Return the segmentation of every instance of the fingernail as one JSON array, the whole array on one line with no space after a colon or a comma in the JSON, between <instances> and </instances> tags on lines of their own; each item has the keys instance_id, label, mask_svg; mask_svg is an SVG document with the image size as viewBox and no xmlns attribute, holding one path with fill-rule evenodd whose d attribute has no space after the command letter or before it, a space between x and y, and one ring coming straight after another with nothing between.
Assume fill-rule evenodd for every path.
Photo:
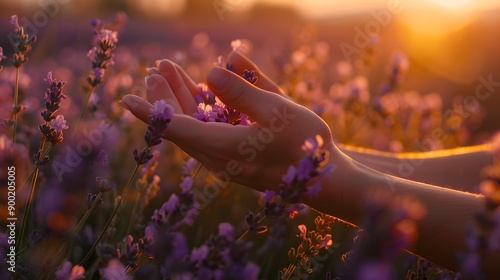
<instances>
[{"instance_id":1,"label":"fingernail","mask_svg":"<svg viewBox=\"0 0 500 280\"><path fill-rule=\"evenodd\" d=\"M229 77L225 70L222 69L217 67L214 67L210 72L208 75L207 79L208 81L215 89L219 90L223 90L228 86L229 82Z\"/></svg>"},{"instance_id":2,"label":"fingernail","mask_svg":"<svg viewBox=\"0 0 500 280\"><path fill-rule=\"evenodd\" d=\"M162 60L156 60L155 63L156 67L160 67L159 66Z\"/></svg>"},{"instance_id":3,"label":"fingernail","mask_svg":"<svg viewBox=\"0 0 500 280\"><path fill-rule=\"evenodd\" d=\"M119 101L119 104L124 108L130 111L131 110L129 105L126 103L125 99L123 99Z\"/></svg>"}]
</instances>

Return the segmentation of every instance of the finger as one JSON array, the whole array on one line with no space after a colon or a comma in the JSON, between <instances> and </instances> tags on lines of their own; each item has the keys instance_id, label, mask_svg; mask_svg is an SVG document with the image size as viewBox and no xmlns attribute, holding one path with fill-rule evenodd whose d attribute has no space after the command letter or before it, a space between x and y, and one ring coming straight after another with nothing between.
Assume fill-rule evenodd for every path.
<instances>
[{"instance_id":1,"label":"finger","mask_svg":"<svg viewBox=\"0 0 500 280\"><path fill-rule=\"evenodd\" d=\"M161 73L161 69L160 67L164 61L168 61L174 66L177 71L177 72L181 77L184 82L184 83L193 97L194 98L198 95L200 91L198 87L197 83L195 83L183 69L177 64L168 60L160 60L155 63L159 66L159 70Z\"/></svg>"},{"instance_id":2,"label":"finger","mask_svg":"<svg viewBox=\"0 0 500 280\"><path fill-rule=\"evenodd\" d=\"M151 104L155 101L163 99L174 107L174 113L183 113L182 107L177 100L175 95L166 80L160 75L156 74L151 75L146 77L145 80L148 100Z\"/></svg>"},{"instance_id":3,"label":"finger","mask_svg":"<svg viewBox=\"0 0 500 280\"><path fill-rule=\"evenodd\" d=\"M217 157L230 153L236 154L239 144L247 139L250 134L253 133L256 128L249 126L234 126L223 123L205 123L183 114L174 114L167 130L165 138L173 142L187 152L196 153ZM150 102L140 97L133 95L125 95L120 102L121 105L139 119L147 124L149 121L150 110L153 106Z\"/></svg>"},{"instance_id":4,"label":"finger","mask_svg":"<svg viewBox=\"0 0 500 280\"><path fill-rule=\"evenodd\" d=\"M197 111L196 108L197 105L191 93L184 80L181 76L174 63L168 60L162 60L159 64L158 68L163 77L166 79L170 87L173 91L177 100L181 107L184 112L189 115L193 115Z\"/></svg>"},{"instance_id":5,"label":"finger","mask_svg":"<svg viewBox=\"0 0 500 280\"><path fill-rule=\"evenodd\" d=\"M281 96L256 87L230 71L219 67L215 67L210 70L207 79L208 85L213 92L227 105L236 109L243 113L247 114L250 118L260 123L266 123L276 115L276 110L282 110L284 106L291 106L290 102Z\"/></svg>"},{"instance_id":6,"label":"finger","mask_svg":"<svg viewBox=\"0 0 500 280\"><path fill-rule=\"evenodd\" d=\"M158 68L156 67L150 67L152 68L147 68L146 70L147 76L155 74L160 74L160 72Z\"/></svg>"},{"instance_id":7,"label":"finger","mask_svg":"<svg viewBox=\"0 0 500 280\"><path fill-rule=\"evenodd\" d=\"M258 87L271 92L277 93L281 95L286 95L284 91L266 75L260 70L256 64L254 64L249 58L238 52L234 51L229 54L227 60L227 64L231 66L235 70L238 75L242 76L245 70L251 70L255 71L258 78L257 82L254 84Z\"/></svg>"}]
</instances>

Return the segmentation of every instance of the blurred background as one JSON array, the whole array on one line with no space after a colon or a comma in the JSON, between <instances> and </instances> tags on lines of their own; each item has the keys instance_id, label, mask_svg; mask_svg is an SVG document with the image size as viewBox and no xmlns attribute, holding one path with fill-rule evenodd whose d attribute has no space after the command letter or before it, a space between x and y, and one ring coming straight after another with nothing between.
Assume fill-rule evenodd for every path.
<instances>
[{"instance_id":1,"label":"blurred background","mask_svg":"<svg viewBox=\"0 0 500 280\"><path fill-rule=\"evenodd\" d=\"M337 62L352 58L365 49L366 35L377 34L377 43L370 70L365 72L371 91L376 91L380 85L392 54L398 52L405 53L411 66L401 88L415 90L423 94L434 92L439 93L446 104L455 95L473 95L480 82L478 76L500 81L500 69L499 37L495 35L500 25L500 2L492 0L425 0L421 1L393 0L318 1L280 0L267 1L251 0L146 0L142 1L122 0L99 1L91 0L0 0L0 44L8 56L12 51L7 36L12 27L9 23L10 15L18 14L20 18L30 22L39 39L31 56L33 61L44 63L40 58L54 58L64 64L64 60L71 60L71 54L89 49L91 42L90 19L98 17L109 19L115 12L124 11L130 19L120 34L120 44L134 51L127 53L135 59L143 59L147 65L152 65L155 60L166 57L180 62L185 55L211 62L216 61L216 56L228 54L230 42L236 39L246 39L251 46L245 51L278 82L284 82L282 67L290 58L290 54L305 40L317 40L327 44L322 85L325 91L336 79L334 68ZM498 126L492 114L500 103L499 92L494 92L484 105L488 113L481 125L481 130L496 130ZM202 72L183 64L198 81L203 81Z\"/></svg>"}]
</instances>

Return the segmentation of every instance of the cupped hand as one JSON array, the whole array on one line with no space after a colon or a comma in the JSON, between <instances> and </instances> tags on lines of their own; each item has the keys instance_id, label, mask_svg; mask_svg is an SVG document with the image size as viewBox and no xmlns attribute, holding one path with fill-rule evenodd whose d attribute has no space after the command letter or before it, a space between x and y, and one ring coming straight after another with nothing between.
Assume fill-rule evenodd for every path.
<instances>
[{"instance_id":1,"label":"cupped hand","mask_svg":"<svg viewBox=\"0 0 500 280\"><path fill-rule=\"evenodd\" d=\"M313 112L289 99L277 85L268 78L250 61L240 54L232 52L227 60L236 73L217 67L210 70L207 77L207 85L219 99L227 105L249 116L253 123L247 126L213 122L203 122L194 118L193 114L197 111L195 97L199 92L198 87L180 67L171 61L163 60L157 63L157 67L150 69L146 78L147 100L134 95L127 95L123 97L121 104L138 118L147 123L152 101L164 99L175 108L175 114L164 138L173 142L190 155L202 163L206 168L220 179L233 181L261 191L270 188L275 190L289 165L297 163L304 155L300 148L305 139L320 135L324 140L324 148L334 155L339 153L332 140L331 133L326 123ZM245 69L256 71L258 81L254 86L239 76Z\"/></svg>"}]
</instances>

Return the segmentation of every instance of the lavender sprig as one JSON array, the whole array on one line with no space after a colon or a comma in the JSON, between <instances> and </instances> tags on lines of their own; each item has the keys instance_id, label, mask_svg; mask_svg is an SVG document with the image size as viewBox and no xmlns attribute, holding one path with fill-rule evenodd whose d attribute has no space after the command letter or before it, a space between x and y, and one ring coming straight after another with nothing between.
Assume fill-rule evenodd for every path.
<instances>
[{"instance_id":1,"label":"lavender sprig","mask_svg":"<svg viewBox=\"0 0 500 280\"><path fill-rule=\"evenodd\" d=\"M155 102L150 110L149 122L147 130L144 138L147 145L140 153L135 148L133 151L134 160L140 165L148 162L153 156L150 148L160 144L164 136L164 132L168 126L170 122L173 115L174 110L172 106L168 104L163 100L160 100Z\"/></svg>"},{"instance_id":2,"label":"lavender sprig","mask_svg":"<svg viewBox=\"0 0 500 280\"><path fill-rule=\"evenodd\" d=\"M234 233L234 229L232 225L228 223L220 223L218 229L218 234L210 236L206 242L198 248L194 248L188 258L192 274L190 279L237 279L252 280L257 279L261 268L253 262L248 260L248 254L251 244L240 240L235 240Z\"/></svg>"},{"instance_id":3,"label":"lavender sprig","mask_svg":"<svg viewBox=\"0 0 500 280\"><path fill-rule=\"evenodd\" d=\"M140 154L134 149L133 154L136 165L117 202L111 215L103 229L91 248L83 259L79 264L84 264L94 252L100 242L105 235L115 217L118 210L123 202L126 193L141 165L147 163L153 156L151 153L151 147L161 143L161 139L164 135L165 131L173 116L174 108L163 100L160 100L155 102L150 110L149 122L148 129L145 136L145 140L147 145Z\"/></svg>"},{"instance_id":4,"label":"lavender sprig","mask_svg":"<svg viewBox=\"0 0 500 280\"><path fill-rule=\"evenodd\" d=\"M16 68L20 68L24 63L28 61L28 58L25 56L31 51L32 47L31 44L37 41L36 35L31 35L26 32L23 26L20 26L18 20L18 15L11 15L11 24L14 25L14 33L13 38L11 38L15 52L13 56L12 62Z\"/></svg>"},{"instance_id":5,"label":"lavender sprig","mask_svg":"<svg viewBox=\"0 0 500 280\"><path fill-rule=\"evenodd\" d=\"M311 180L326 175L334 169L334 164L325 164L327 157L326 151L322 150L323 140L318 134L315 139L308 139L303 143L302 150L307 154L299 163L297 167L291 165L286 173L282 178L282 182L278 192L267 190L264 197L265 203L264 209L256 214L251 212L246 216L247 230L241 235L239 239L243 239L250 233L260 233L265 232L267 228L261 225L262 221L268 217L273 220L272 225L269 230L269 237L267 242L261 249L261 253L264 249L277 247L281 245L281 239L288 233L287 226L288 217L293 218L295 214L304 207L301 203L305 195L311 198L317 197L321 188L320 180L316 180L316 183L310 184Z\"/></svg>"},{"instance_id":6,"label":"lavender sprig","mask_svg":"<svg viewBox=\"0 0 500 280\"><path fill-rule=\"evenodd\" d=\"M19 104L19 83L20 69L23 64L29 60L26 56L32 48L30 45L36 41L36 36L26 33L24 27L19 25L17 15L11 15L11 22L14 26L14 32L12 38L9 38L13 44L15 52L13 56L12 61L16 69L15 83L14 96L14 102L12 120L13 127L12 128L12 142L15 143L16 134L17 126L17 116L21 111L22 108ZM3 56L3 50L1 56Z\"/></svg>"},{"instance_id":7,"label":"lavender sprig","mask_svg":"<svg viewBox=\"0 0 500 280\"><path fill-rule=\"evenodd\" d=\"M45 122L45 123L39 126L39 129L43 137L38 151L34 156L34 168L26 182L32 178L30 191L23 218L20 235L20 245L23 245L25 232L27 229L27 221L29 217L30 208L33 200L40 166L43 165L47 165L50 161L48 154L52 147L63 140L63 130L69 128L63 115L54 116L54 114L60 107L60 102L67 97L63 93L65 82L60 82L52 78L52 72L48 72L46 80L49 84L49 88L46 90L45 95L46 102L45 103L46 109L41 114ZM50 145L46 150L44 146L45 141L49 142Z\"/></svg>"},{"instance_id":8,"label":"lavender sprig","mask_svg":"<svg viewBox=\"0 0 500 280\"><path fill-rule=\"evenodd\" d=\"M116 48L118 40L118 32L107 29L105 29L102 21L98 19L94 19L91 23L94 28L94 38L95 42L93 47L87 52L87 57L91 60L92 66L92 71L86 80L90 88L86 95L83 108L76 126L78 131L80 124L84 117L89 105L89 102L94 91L97 86L103 83L105 73L109 67L114 64L113 60L114 56L113 52Z\"/></svg>"},{"instance_id":9,"label":"lavender sprig","mask_svg":"<svg viewBox=\"0 0 500 280\"><path fill-rule=\"evenodd\" d=\"M248 116L225 104L213 94L207 86L202 83L199 87L200 92L196 98L198 104L197 111L193 116L197 119L204 122L217 122L228 123L234 125L249 125L250 123ZM250 83L255 84L258 79L254 70L249 70L245 69L242 77ZM234 72L230 64L226 65L226 69ZM219 58L219 65L223 65L222 58Z\"/></svg>"}]
</instances>

